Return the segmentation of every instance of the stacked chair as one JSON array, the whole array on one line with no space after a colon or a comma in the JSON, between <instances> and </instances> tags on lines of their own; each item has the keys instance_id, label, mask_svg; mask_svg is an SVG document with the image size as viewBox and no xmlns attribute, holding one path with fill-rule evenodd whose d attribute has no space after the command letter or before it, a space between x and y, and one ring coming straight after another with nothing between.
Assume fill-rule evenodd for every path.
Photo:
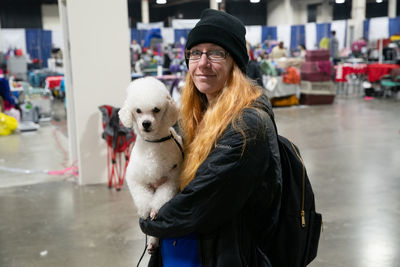
<instances>
[{"instance_id":1,"label":"stacked chair","mask_svg":"<svg viewBox=\"0 0 400 267\"><path fill-rule=\"evenodd\" d=\"M332 104L334 100L336 93L335 87L333 81L333 66L331 61L329 60L330 56L329 50L325 49L321 49L317 50L308 50L306 54L306 61L301 64L301 75L302 79L301 86L300 104L305 105L311 105Z\"/></svg>"}]
</instances>

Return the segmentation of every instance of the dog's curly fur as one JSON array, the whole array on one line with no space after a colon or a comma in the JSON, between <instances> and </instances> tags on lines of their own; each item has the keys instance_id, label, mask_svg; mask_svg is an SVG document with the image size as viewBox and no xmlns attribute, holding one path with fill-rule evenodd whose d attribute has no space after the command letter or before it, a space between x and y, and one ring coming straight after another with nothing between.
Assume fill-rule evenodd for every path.
<instances>
[{"instance_id":1,"label":"dog's curly fur","mask_svg":"<svg viewBox=\"0 0 400 267\"><path fill-rule=\"evenodd\" d=\"M146 77L135 80L131 82L127 89L127 98L124 103L118 114L121 121L125 127L133 127L136 135L136 142L131 153L130 161L127 168L126 179L128 186L140 217L145 218L149 216L154 219L159 209L178 192L179 184L179 173L182 161L182 154L180 149L175 140L182 146L182 140L172 127L176 123L178 116L178 108L176 104L172 99L164 84L160 81L152 77ZM149 253L158 244L158 240L153 237L149 239L148 247ZM172 134L173 138L167 140L162 142L153 142L169 136Z\"/></svg>"}]
</instances>

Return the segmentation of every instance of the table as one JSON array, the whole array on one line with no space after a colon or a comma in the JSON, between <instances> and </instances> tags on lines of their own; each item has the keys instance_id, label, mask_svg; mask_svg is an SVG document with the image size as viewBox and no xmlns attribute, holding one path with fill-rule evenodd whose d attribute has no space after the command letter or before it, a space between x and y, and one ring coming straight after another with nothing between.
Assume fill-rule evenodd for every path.
<instances>
[{"instance_id":1,"label":"table","mask_svg":"<svg viewBox=\"0 0 400 267\"><path fill-rule=\"evenodd\" d=\"M282 81L282 76L278 76L276 77L272 77L269 79L275 79L274 86L271 86L274 88L269 88L267 89L267 93L268 97L272 98L279 97L283 97L287 96L294 95L300 96L300 85L298 84L287 84ZM267 82L264 78L266 76L263 76L263 82L266 82L263 84L267 84Z\"/></svg>"},{"instance_id":2,"label":"table","mask_svg":"<svg viewBox=\"0 0 400 267\"><path fill-rule=\"evenodd\" d=\"M366 74L367 72L367 64L357 64L345 63L343 64L339 64L335 67L336 69L335 82L347 82L347 76L351 74L357 74L355 75L362 74Z\"/></svg>"},{"instance_id":3,"label":"table","mask_svg":"<svg viewBox=\"0 0 400 267\"><path fill-rule=\"evenodd\" d=\"M366 73L368 78L368 81L371 82L376 82L380 80L382 76L389 74L390 74L393 69L395 69L400 68L400 66L395 64L383 64L378 63L374 64L369 64L367 67Z\"/></svg>"},{"instance_id":4,"label":"table","mask_svg":"<svg viewBox=\"0 0 400 267\"><path fill-rule=\"evenodd\" d=\"M49 76L45 79L47 86L47 88L50 89L59 88L61 84L61 82L64 77L62 76Z\"/></svg>"}]
</instances>

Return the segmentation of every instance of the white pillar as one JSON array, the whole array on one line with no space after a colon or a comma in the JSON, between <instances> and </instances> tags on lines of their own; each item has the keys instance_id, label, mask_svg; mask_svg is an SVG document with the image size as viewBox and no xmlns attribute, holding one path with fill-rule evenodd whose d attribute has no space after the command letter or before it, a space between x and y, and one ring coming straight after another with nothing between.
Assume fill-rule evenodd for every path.
<instances>
[{"instance_id":1,"label":"white pillar","mask_svg":"<svg viewBox=\"0 0 400 267\"><path fill-rule=\"evenodd\" d=\"M216 0L210 0L210 7L211 9L215 9L218 10L218 2L217 4Z\"/></svg>"},{"instance_id":2,"label":"white pillar","mask_svg":"<svg viewBox=\"0 0 400 267\"><path fill-rule=\"evenodd\" d=\"M127 1L121 0L117 1L101 0L96 0L96 8L93 8L92 1L72 0L59 0L61 21L63 29L66 54L64 58L65 66L67 106L70 147L78 162L79 172L79 184L103 183L107 181L106 142L100 137L103 131L101 114L98 107L105 104L120 107L125 99L125 91L130 81L129 41L130 37L129 30Z\"/></svg>"},{"instance_id":3,"label":"white pillar","mask_svg":"<svg viewBox=\"0 0 400 267\"><path fill-rule=\"evenodd\" d=\"M354 36L355 40L356 40L363 36L363 24L365 19L366 9L366 1L364 0L353 0L352 5L352 18L350 22L349 20L349 25L354 27Z\"/></svg>"},{"instance_id":4,"label":"white pillar","mask_svg":"<svg viewBox=\"0 0 400 267\"><path fill-rule=\"evenodd\" d=\"M142 0L141 3L141 9L142 19L142 23L148 23L150 22L149 17L149 4L148 0Z\"/></svg>"},{"instance_id":5,"label":"white pillar","mask_svg":"<svg viewBox=\"0 0 400 267\"><path fill-rule=\"evenodd\" d=\"M284 0L284 9L285 15L286 13L284 20L286 21L285 25L286 24L292 25L294 20L294 14L291 2L291 0Z\"/></svg>"},{"instance_id":6,"label":"white pillar","mask_svg":"<svg viewBox=\"0 0 400 267\"><path fill-rule=\"evenodd\" d=\"M73 98L74 90L72 90L73 86L72 74L71 63L71 54L70 47L68 15L66 0L59 0L58 3L60 22L62 30L63 42L63 62L65 83L66 93L66 105L67 121L69 148L69 153L70 163L78 162L78 142L76 132L75 114L74 103Z\"/></svg>"},{"instance_id":7,"label":"white pillar","mask_svg":"<svg viewBox=\"0 0 400 267\"><path fill-rule=\"evenodd\" d=\"M320 23L324 23L329 22L333 20L333 6L329 4L329 2L328 1L324 1L322 4L317 7L317 22Z\"/></svg>"},{"instance_id":8,"label":"white pillar","mask_svg":"<svg viewBox=\"0 0 400 267\"><path fill-rule=\"evenodd\" d=\"M396 11L397 5L396 7L397 1L395 0L389 0L388 3L388 16L394 18L392 17L396 17Z\"/></svg>"},{"instance_id":9,"label":"white pillar","mask_svg":"<svg viewBox=\"0 0 400 267\"><path fill-rule=\"evenodd\" d=\"M294 18L294 13L293 8L291 2L291 0L272 0L267 2L267 24L268 26L289 25L293 24Z\"/></svg>"}]
</instances>

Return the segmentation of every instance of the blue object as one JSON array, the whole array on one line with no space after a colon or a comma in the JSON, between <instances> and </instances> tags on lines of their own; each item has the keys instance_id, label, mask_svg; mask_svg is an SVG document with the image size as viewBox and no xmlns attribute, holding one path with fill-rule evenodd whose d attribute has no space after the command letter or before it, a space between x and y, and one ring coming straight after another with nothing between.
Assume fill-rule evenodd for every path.
<instances>
[{"instance_id":1,"label":"blue object","mask_svg":"<svg viewBox=\"0 0 400 267\"><path fill-rule=\"evenodd\" d=\"M157 38L162 39L161 30L158 28L154 28L150 30L149 30L146 35L144 45L144 47L148 47L150 46L150 42L152 38Z\"/></svg>"},{"instance_id":2,"label":"blue object","mask_svg":"<svg viewBox=\"0 0 400 267\"><path fill-rule=\"evenodd\" d=\"M161 253L164 267L199 267L201 266L199 258L198 249L198 240L196 235L192 234L190 235L178 238L167 238L161 240Z\"/></svg>"},{"instance_id":3,"label":"blue object","mask_svg":"<svg viewBox=\"0 0 400 267\"><path fill-rule=\"evenodd\" d=\"M8 79L4 78L0 78L0 95L3 99L7 101L13 106L15 105L15 101L14 100L11 96L11 92L10 90L9 83Z\"/></svg>"}]
</instances>

